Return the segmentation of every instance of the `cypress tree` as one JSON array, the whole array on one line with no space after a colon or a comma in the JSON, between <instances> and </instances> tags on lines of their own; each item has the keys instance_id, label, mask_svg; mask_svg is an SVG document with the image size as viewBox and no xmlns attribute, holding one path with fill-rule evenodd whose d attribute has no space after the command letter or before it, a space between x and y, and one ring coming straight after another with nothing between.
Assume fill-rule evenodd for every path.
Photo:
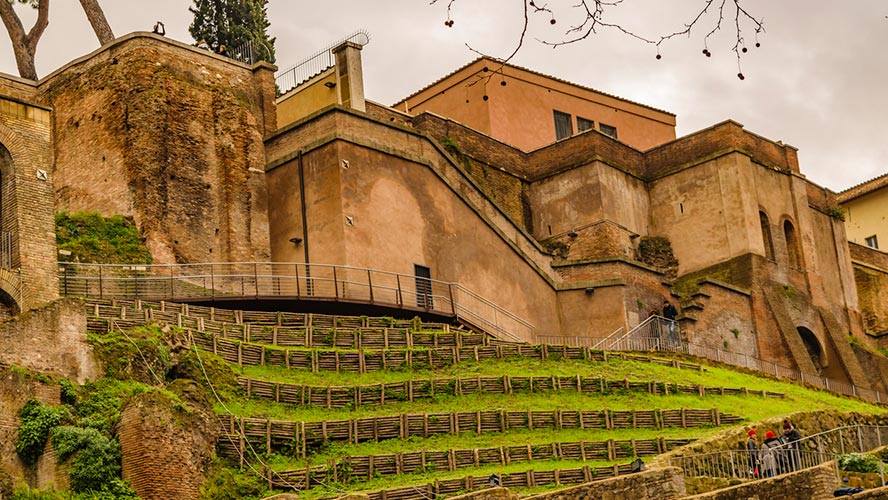
<instances>
[{"instance_id":1,"label":"cypress tree","mask_svg":"<svg viewBox=\"0 0 888 500\"><path fill-rule=\"evenodd\" d=\"M193 0L194 5L188 8L195 18L188 29L195 41L205 40L215 52L223 45L230 51L251 42L255 60L275 61L274 38L270 38L267 31L270 24L267 15L267 0Z\"/></svg>"}]
</instances>

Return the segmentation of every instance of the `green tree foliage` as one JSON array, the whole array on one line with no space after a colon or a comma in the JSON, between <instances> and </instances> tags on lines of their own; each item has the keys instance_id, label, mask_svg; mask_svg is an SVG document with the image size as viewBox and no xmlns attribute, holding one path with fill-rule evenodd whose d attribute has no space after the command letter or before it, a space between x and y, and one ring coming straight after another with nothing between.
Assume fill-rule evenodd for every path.
<instances>
[{"instance_id":1,"label":"green tree foliage","mask_svg":"<svg viewBox=\"0 0 888 500\"><path fill-rule=\"evenodd\" d=\"M57 244L60 250L68 250L77 261L87 263L150 264L152 260L149 252L138 229L131 218L118 215L107 218L96 212L79 212L72 214L61 212L55 215Z\"/></svg>"},{"instance_id":2,"label":"green tree foliage","mask_svg":"<svg viewBox=\"0 0 888 500\"><path fill-rule=\"evenodd\" d=\"M85 428L70 426L60 426L53 430L52 443L58 454L59 463L63 462L72 456L70 478L71 489L75 492L92 494L91 498L106 498L124 499L135 498L136 494L126 482L120 479L121 465L120 442L93 428Z\"/></svg>"},{"instance_id":3,"label":"green tree foliage","mask_svg":"<svg viewBox=\"0 0 888 500\"><path fill-rule=\"evenodd\" d=\"M189 28L189 32L196 41L204 40L216 52L223 44L229 51L242 46L248 42L252 43L254 58L274 63L275 59L274 38L270 38L267 31L270 24L267 15L267 0L194 0L194 6L188 9L195 17Z\"/></svg>"}]
</instances>

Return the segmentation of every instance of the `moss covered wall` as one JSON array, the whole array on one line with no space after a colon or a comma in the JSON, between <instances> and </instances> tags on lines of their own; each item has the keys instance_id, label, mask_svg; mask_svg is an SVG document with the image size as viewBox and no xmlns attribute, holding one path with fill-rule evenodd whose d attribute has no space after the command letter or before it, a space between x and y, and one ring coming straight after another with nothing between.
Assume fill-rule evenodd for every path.
<instances>
[{"instance_id":1,"label":"moss covered wall","mask_svg":"<svg viewBox=\"0 0 888 500\"><path fill-rule=\"evenodd\" d=\"M56 209L69 211L94 210L106 215L131 215L146 238L156 263L268 260L269 253L262 135L275 126L274 110L269 108L267 93L274 94L270 67L260 65L252 69L231 60L156 36L135 33L118 39L115 43L65 67L40 82L39 93L41 100L54 108L53 131L54 136Z\"/></svg>"}]
</instances>

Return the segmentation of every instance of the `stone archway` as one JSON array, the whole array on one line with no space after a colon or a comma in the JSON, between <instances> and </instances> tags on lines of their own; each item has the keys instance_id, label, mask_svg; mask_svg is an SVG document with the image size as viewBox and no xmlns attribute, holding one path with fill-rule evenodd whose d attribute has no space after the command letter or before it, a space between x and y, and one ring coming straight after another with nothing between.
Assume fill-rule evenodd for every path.
<instances>
[{"instance_id":1,"label":"stone archway","mask_svg":"<svg viewBox=\"0 0 888 500\"><path fill-rule=\"evenodd\" d=\"M822 371L827 365L826 355L817 336L809 329L803 326L797 327L797 331L818 373Z\"/></svg>"}]
</instances>

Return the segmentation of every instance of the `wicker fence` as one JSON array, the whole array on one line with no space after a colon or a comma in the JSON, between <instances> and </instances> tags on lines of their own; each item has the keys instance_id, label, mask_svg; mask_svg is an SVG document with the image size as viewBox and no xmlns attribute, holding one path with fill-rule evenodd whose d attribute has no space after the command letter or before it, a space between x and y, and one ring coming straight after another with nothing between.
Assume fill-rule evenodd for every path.
<instances>
[{"instance_id":1,"label":"wicker fence","mask_svg":"<svg viewBox=\"0 0 888 500\"><path fill-rule=\"evenodd\" d=\"M247 446L267 451L278 451L291 455L305 457L313 449L329 442L344 442L355 443L438 435L457 435L463 432L487 433L511 430L576 429L626 429L643 428L660 429L672 427L689 428L737 424L742 421L740 417L720 412L716 409L682 409L661 410L576 410L522 411L489 410L469 412L405 414L344 420L307 422L301 421L287 421L229 416L228 424L221 431L230 437L219 440L220 453L236 456L242 455Z\"/></svg>"},{"instance_id":2,"label":"wicker fence","mask_svg":"<svg viewBox=\"0 0 888 500\"><path fill-rule=\"evenodd\" d=\"M432 399L440 395L505 394L564 391L586 394L594 393L603 394L620 391L667 395L672 394L690 394L703 397L709 395L757 395L762 397L785 398L785 394L752 390L745 388L708 387L701 385L669 383L653 381L608 380L602 377L562 376L499 376L413 380L353 386L314 386L273 382L241 377L237 381L245 391L248 398L257 397L295 405L331 408L350 408L365 405L383 405L389 402L408 402Z\"/></svg>"},{"instance_id":3,"label":"wicker fence","mask_svg":"<svg viewBox=\"0 0 888 500\"><path fill-rule=\"evenodd\" d=\"M499 475L500 486L511 488L531 487L549 485L576 485L609 478L634 472L630 463L610 466L591 467L587 466L570 469L540 470L530 470ZM442 480L436 480L432 483L366 493L369 500L410 500L420 498L428 500L453 495L458 493L475 491L491 487L488 476L466 476L466 477ZM302 483L288 481L275 473L268 473L268 483L271 488L282 490L295 490L307 487L303 478ZM321 485L319 478L309 475L308 487Z\"/></svg>"},{"instance_id":4,"label":"wicker fence","mask_svg":"<svg viewBox=\"0 0 888 500\"><path fill-rule=\"evenodd\" d=\"M658 439L585 442L586 441L454 450L434 451L422 451L356 456L330 460L326 465L309 466L302 469L273 472L273 482L301 486L370 479L378 476L423 473L434 471L455 471L459 469L493 465L507 465L526 462L560 460L604 460L611 461L662 454L676 448L691 443L692 439L670 439Z\"/></svg>"}]
</instances>

